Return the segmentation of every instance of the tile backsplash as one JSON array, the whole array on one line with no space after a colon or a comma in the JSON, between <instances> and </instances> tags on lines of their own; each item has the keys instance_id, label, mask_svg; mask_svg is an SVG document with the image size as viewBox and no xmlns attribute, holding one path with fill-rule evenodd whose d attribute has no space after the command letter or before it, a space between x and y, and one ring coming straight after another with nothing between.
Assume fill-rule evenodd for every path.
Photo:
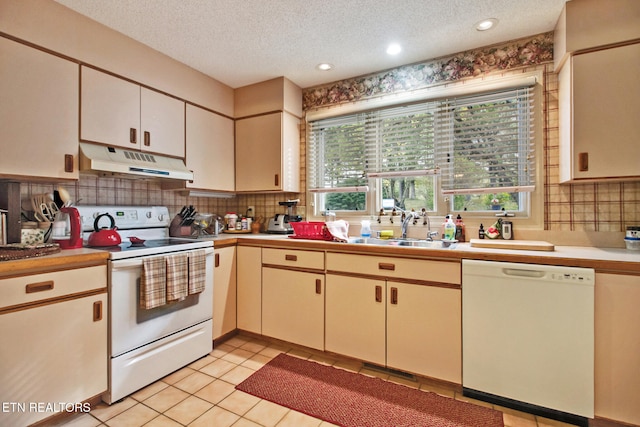
<instances>
[{"instance_id":1,"label":"tile backsplash","mask_svg":"<svg viewBox=\"0 0 640 427\"><path fill-rule=\"evenodd\" d=\"M160 183L146 180L133 180L117 178L103 178L91 176L82 176L78 182L66 183L22 183L20 188L22 201L28 201L32 195L43 193L52 193L61 184L70 194L73 204L84 205L163 206L167 206L172 216L178 213L183 205L193 205L199 213L213 213L223 216L228 212L235 212L244 215L248 206L256 206L256 217L268 218L278 213L286 213L286 208L278 205L279 201L299 198L298 193L258 194L243 194L229 199L198 197L188 197L176 191L163 190ZM304 207L302 197L301 202L297 208L298 214L304 215Z\"/></svg>"}]
</instances>

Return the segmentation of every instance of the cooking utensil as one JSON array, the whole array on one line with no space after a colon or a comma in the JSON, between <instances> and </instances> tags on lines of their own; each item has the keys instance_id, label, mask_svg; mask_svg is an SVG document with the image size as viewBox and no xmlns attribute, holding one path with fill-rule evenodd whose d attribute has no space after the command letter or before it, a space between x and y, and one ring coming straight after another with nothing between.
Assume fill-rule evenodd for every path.
<instances>
[{"instance_id":1,"label":"cooking utensil","mask_svg":"<svg viewBox=\"0 0 640 427\"><path fill-rule=\"evenodd\" d=\"M70 195L67 190L63 187L62 186L58 186L57 190L60 200L62 203L61 208L62 206L66 207L70 206L72 203ZM54 197L55 199L55 194Z\"/></svg>"},{"instance_id":2,"label":"cooking utensil","mask_svg":"<svg viewBox=\"0 0 640 427\"><path fill-rule=\"evenodd\" d=\"M115 221L113 217L107 213L105 213L97 216L94 222L94 230L89 237L88 241L88 245L101 247L106 246L115 246L121 244L121 238L119 234L116 230ZM110 224L109 228L104 227L100 229L98 226L100 219L104 217L110 218Z\"/></svg>"}]
</instances>

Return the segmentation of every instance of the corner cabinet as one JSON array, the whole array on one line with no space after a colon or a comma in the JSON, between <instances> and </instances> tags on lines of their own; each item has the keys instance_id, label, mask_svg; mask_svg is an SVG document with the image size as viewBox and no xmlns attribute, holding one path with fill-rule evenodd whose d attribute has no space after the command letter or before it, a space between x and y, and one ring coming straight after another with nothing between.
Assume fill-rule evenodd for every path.
<instances>
[{"instance_id":1,"label":"corner cabinet","mask_svg":"<svg viewBox=\"0 0 640 427\"><path fill-rule=\"evenodd\" d=\"M298 118L286 112L275 112L236 120L235 126L236 136L236 152L235 156L236 168L236 191L243 192L277 191L294 192L300 192L300 123Z\"/></svg>"},{"instance_id":2,"label":"corner cabinet","mask_svg":"<svg viewBox=\"0 0 640 427\"><path fill-rule=\"evenodd\" d=\"M98 396L107 390L107 365L108 361L107 344L107 276L106 265L87 267L0 279L0 339L3 344L0 348L0 358L2 365L0 372L0 401L27 404L26 410L0 411L0 424L4 426L24 426L65 411L57 402L76 404ZM54 405L51 409L33 410L29 405L38 403Z\"/></svg>"},{"instance_id":3,"label":"corner cabinet","mask_svg":"<svg viewBox=\"0 0 640 427\"><path fill-rule=\"evenodd\" d=\"M237 328L245 331L262 334L262 259L260 247L238 246L236 250L237 276Z\"/></svg>"},{"instance_id":4,"label":"corner cabinet","mask_svg":"<svg viewBox=\"0 0 640 427\"><path fill-rule=\"evenodd\" d=\"M233 192L235 188L234 145L234 120L192 105L186 104L186 166L193 171L194 177L193 182L186 183L186 187L195 189Z\"/></svg>"},{"instance_id":5,"label":"corner cabinet","mask_svg":"<svg viewBox=\"0 0 640 427\"><path fill-rule=\"evenodd\" d=\"M237 292L236 285L237 281L236 270L236 247L234 246L219 248L214 248L214 275L213 298L213 340L217 339L235 330L236 329L237 305Z\"/></svg>"},{"instance_id":6,"label":"corner cabinet","mask_svg":"<svg viewBox=\"0 0 640 427\"><path fill-rule=\"evenodd\" d=\"M0 37L0 139L2 143L2 155L0 159L0 176L19 177L25 176L50 179L78 179L78 87L79 65L53 55L8 39Z\"/></svg>"},{"instance_id":7,"label":"corner cabinet","mask_svg":"<svg viewBox=\"0 0 640 427\"><path fill-rule=\"evenodd\" d=\"M640 167L637 162L640 157L640 145L637 140L640 133L640 122L637 117L637 113L640 109L640 83L637 78L640 67L640 42L596 51L571 55L559 72L560 163L560 182L601 181L640 179Z\"/></svg>"},{"instance_id":8,"label":"corner cabinet","mask_svg":"<svg viewBox=\"0 0 640 427\"><path fill-rule=\"evenodd\" d=\"M185 158L185 102L137 84L91 68L82 66L81 74L80 140L88 142L93 142L166 155L181 158Z\"/></svg>"},{"instance_id":9,"label":"corner cabinet","mask_svg":"<svg viewBox=\"0 0 640 427\"><path fill-rule=\"evenodd\" d=\"M640 312L637 307L640 300L640 276L617 274L596 273L595 290L595 416L622 422L626 425L640 425L640 406L637 401L640 394L640 364L637 359L640 354Z\"/></svg>"}]
</instances>

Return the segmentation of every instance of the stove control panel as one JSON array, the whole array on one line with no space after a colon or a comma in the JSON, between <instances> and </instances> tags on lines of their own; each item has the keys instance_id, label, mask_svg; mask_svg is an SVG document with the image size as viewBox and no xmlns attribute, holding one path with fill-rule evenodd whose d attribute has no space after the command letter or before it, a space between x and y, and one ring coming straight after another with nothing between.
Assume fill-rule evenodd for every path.
<instances>
[{"instance_id":1,"label":"stove control panel","mask_svg":"<svg viewBox=\"0 0 640 427\"><path fill-rule=\"evenodd\" d=\"M76 206L81 216L82 227L84 231L92 231L94 228L94 220L100 215L106 213L113 217L117 228L122 230L129 229L161 228L169 226L170 219L168 209L169 208L162 206L140 207L132 206ZM110 226L108 219L102 219L99 227Z\"/></svg>"}]
</instances>

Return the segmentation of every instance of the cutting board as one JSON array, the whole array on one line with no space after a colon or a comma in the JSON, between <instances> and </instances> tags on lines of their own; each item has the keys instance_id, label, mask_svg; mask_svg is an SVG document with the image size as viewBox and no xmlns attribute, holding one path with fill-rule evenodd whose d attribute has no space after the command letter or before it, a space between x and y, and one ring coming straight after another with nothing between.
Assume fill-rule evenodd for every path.
<instances>
[{"instance_id":1,"label":"cutting board","mask_svg":"<svg viewBox=\"0 0 640 427\"><path fill-rule=\"evenodd\" d=\"M488 239L471 239L470 241L471 247L502 249L521 250L548 251L554 251L555 249L554 245L548 242L543 241L523 240L504 240L498 239L494 240Z\"/></svg>"}]
</instances>

